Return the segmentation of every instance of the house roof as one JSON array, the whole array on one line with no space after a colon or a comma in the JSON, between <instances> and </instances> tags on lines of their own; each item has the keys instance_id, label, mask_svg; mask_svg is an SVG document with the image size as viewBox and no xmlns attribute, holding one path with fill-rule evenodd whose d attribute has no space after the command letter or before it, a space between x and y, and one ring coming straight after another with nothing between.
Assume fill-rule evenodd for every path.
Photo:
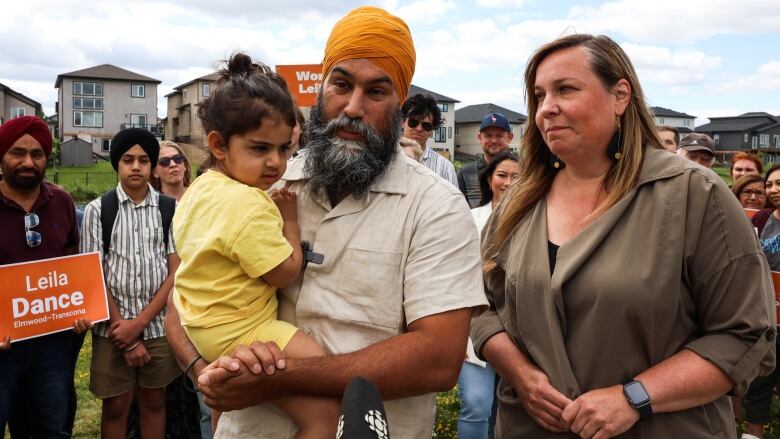
<instances>
[{"instance_id":1,"label":"house roof","mask_svg":"<svg viewBox=\"0 0 780 439\"><path fill-rule=\"evenodd\" d=\"M220 78L220 74L216 72L208 74L192 80L173 88L176 90L180 90L188 86L193 83L198 82L215 82Z\"/></svg>"},{"instance_id":2,"label":"house roof","mask_svg":"<svg viewBox=\"0 0 780 439\"><path fill-rule=\"evenodd\" d=\"M101 65L88 68L58 75L55 84L55 88L59 88L63 78L84 78L107 79L146 82L152 82L157 84L161 83L161 81L109 64L103 64Z\"/></svg>"},{"instance_id":3,"label":"house roof","mask_svg":"<svg viewBox=\"0 0 780 439\"><path fill-rule=\"evenodd\" d=\"M496 112L502 114L507 117L510 123L525 123L528 118L522 114L497 105L492 103L486 103L484 104L480 104L470 105L456 110L455 119L455 123L464 123L481 122L484 117L490 113Z\"/></svg>"},{"instance_id":4,"label":"house roof","mask_svg":"<svg viewBox=\"0 0 780 439\"><path fill-rule=\"evenodd\" d=\"M24 102L32 106L37 110L41 110L41 104L34 100L20 93L1 83L0 84L0 92L4 92L4 93L12 96L19 100Z\"/></svg>"},{"instance_id":5,"label":"house roof","mask_svg":"<svg viewBox=\"0 0 780 439\"><path fill-rule=\"evenodd\" d=\"M461 102L457 100L437 93L412 84L410 87L408 95L411 96L417 94L428 94L434 97L437 102L452 102L456 103Z\"/></svg>"},{"instance_id":6,"label":"house roof","mask_svg":"<svg viewBox=\"0 0 780 439\"><path fill-rule=\"evenodd\" d=\"M696 128L697 131L712 132L731 132L760 131L772 127L780 123L780 118L774 116L765 112L749 112L738 116L720 117L714 117L710 118L710 123L702 125Z\"/></svg>"},{"instance_id":7,"label":"house roof","mask_svg":"<svg viewBox=\"0 0 780 439\"><path fill-rule=\"evenodd\" d=\"M684 113L672 110L667 108L654 106L655 107L650 107L651 111L653 112L655 116L664 117L672 117L689 118L693 118L697 117Z\"/></svg>"}]
</instances>

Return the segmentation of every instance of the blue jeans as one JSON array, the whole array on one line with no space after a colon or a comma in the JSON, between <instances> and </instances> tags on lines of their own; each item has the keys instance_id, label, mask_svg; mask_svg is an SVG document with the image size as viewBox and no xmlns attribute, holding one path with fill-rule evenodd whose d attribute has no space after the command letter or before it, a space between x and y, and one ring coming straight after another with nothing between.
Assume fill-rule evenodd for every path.
<instances>
[{"instance_id":1,"label":"blue jeans","mask_svg":"<svg viewBox=\"0 0 780 439\"><path fill-rule=\"evenodd\" d=\"M200 427L202 439L213 439L212 425L211 408L206 405L204 401L204 397L202 393L196 390L196 394L198 401L200 409Z\"/></svg>"},{"instance_id":2,"label":"blue jeans","mask_svg":"<svg viewBox=\"0 0 780 439\"><path fill-rule=\"evenodd\" d=\"M484 368L464 361L459 377L458 383L460 392L461 404L460 417L458 423L458 439L484 439L488 437L489 423L494 396L494 387L495 373L489 365Z\"/></svg>"},{"instance_id":3,"label":"blue jeans","mask_svg":"<svg viewBox=\"0 0 780 439\"><path fill-rule=\"evenodd\" d=\"M29 433L32 438L70 438L69 424L69 410L74 367L73 362L73 338L69 330L33 339L13 343L9 351L0 352L0 431L4 431L9 420L16 397L20 394L25 394L29 402L30 418L36 421L29 426Z\"/></svg>"}]
</instances>

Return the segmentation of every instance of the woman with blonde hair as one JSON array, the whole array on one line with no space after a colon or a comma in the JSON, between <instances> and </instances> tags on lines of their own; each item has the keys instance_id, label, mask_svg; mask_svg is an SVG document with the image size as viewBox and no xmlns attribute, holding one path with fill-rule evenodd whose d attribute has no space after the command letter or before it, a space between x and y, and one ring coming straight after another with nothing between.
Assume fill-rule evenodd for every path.
<instances>
[{"instance_id":1,"label":"woman with blonde hair","mask_svg":"<svg viewBox=\"0 0 780 439\"><path fill-rule=\"evenodd\" d=\"M191 169L190 164L185 154L179 145L172 141L167 140L160 143L160 155L156 166L152 173L151 183L155 190L166 195L172 196L179 201L191 183Z\"/></svg>"},{"instance_id":2,"label":"woman with blonde hair","mask_svg":"<svg viewBox=\"0 0 780 439\"><path fill-rule=\"evenodd\" d=\"M493 213L483 236L486 292L493 308L473 321L471 334L477 353L499 372L497 438L556 437L606 438L621 435L627 438L734 438L736 433L727 393L742 394L754 376L771 370L775 332L768 268L744 211L722 180L709 170L664 151L633 66L624 51L609 37L577 34L563 37L539 48L527 63L525 78L529 120L521 143L526 157L519 176ZM745 278L761 280L744 284Z\"/></svg>"}]
</instances>

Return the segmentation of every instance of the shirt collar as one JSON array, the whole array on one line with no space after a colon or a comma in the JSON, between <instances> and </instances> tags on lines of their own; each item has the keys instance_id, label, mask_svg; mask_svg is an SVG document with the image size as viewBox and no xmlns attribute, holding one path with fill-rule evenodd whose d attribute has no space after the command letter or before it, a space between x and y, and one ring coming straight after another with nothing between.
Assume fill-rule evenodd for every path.
<instances>
[{"instance_id":1,"label":"shirt collar","mask_svg":"<svg viewBox=\"0 0 780 439\"><path fill-rule=\"evenodd\" d=\"M54 196L48 186L50 183L43 181L40 184L39 194L34 202L30 212L34 211L40 206L44 204L50 200ZM13 200L7 197L4 193L0 192L0 199L5 205L16 207L23 210L20 205Z\"/></svg>"},{"instance_id":2,"label":"shirt collar","mask_svg":"<svg viewBox=\"0 0 780 439\"><path fill-rule=\"evenodd\" d=\"M432 148L426 146L423 152L422 160L427 161L431 156L431 152Z\"/></svg>"},{"instance_id":3,"label":"shirt collar","mask_svg":"<svg viewBox=\"0 0 780 439\"><path fill-rule=\"evenodd\" d=\"M140 203L135 206L139 207L148 205L151 206L158 206L159 200L159 195L155 189L149 184L147 182L148 190L147 194L144 200ZM133 200L129 197L123 189L120 182L117 186L117 191L118 199L120 204L127 202L134 204Z\"/></svg>"}]
</instances>

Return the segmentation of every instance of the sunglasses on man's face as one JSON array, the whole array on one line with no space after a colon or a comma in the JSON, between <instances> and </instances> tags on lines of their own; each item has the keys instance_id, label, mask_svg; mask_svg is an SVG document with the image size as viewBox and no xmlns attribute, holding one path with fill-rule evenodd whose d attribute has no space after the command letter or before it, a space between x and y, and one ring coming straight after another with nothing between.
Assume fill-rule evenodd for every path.
<instances>
[{"instance_id":1,"label":"sunglasses on man's face","mask_svg":"<svg viewBox=\"0 0 780 439\"><path fill-rule=\"evenodd\" d=\"M27 245L32 248L37 246L41 244L42 240L42 236L39 232L31 230L32 228L37 227L40 223L39 217L34 213L27 213L24 218L24 222L26 238Z\"/></svg>"},{"instance_id":2,"label":"sunglasses on man's face","mask_svg":"<svg viewBox=\"0 0 780 439\"><path fill-rule=\"evenodd\" d=\"M407 121L408 126L413 129L417 127L417 126L421 124L424 131L432 131L433 129L433 124L429 122L421 122L420 120L413 118L408 118Z\"/></svg>"},{"instance_id":3,"label":"sunglasses on man's face","mask_svg":"<svg viewBox=\"0 0 780 439\"><path fill-rule=\"evenodd\" d=\"M165 157L161 158L158 160L158 164L164 167L168 167L172 161L176 164L178 165L183 163L185 159L184 160L184 156L180 154L176 154L176 155L169 157Z\"/></svg>"}]
</instances>

